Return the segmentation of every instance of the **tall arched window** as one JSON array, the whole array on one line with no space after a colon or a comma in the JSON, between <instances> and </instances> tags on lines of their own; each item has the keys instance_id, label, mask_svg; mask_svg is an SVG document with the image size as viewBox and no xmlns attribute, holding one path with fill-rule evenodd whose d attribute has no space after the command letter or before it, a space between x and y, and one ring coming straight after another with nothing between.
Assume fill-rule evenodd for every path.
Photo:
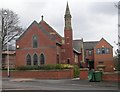
<instances>
[{"instance_id":1,"label":"tall arched window","mask_svg":"<svg viewBox=\"0 0 120 92\"><path fill-rule=\"evenodd\" d=\"M40 63L41 65L45 64L45 59L44 54L41 54L40 57Z\"/></svg>"},{"instance_id":2,"label":"tall arched window","mask_svg":"<svg viewBox=\"0 0 120 92\"><path fill-rule=\"evenodd\" d=\"M33 65L38 65L38 58L37 54L34 54L33 59Z\"/></svg>"},{"instance_id":3,"label":"tall arched window","mask_svg":"<svg viewBox=\"0 0 120 92\"><path fill-rule=\"evenodd\" d=\"M26 57L26 59L27 65L31 65L31 56L28 54Z\"/></svg>"},{"instance_id":4,"label":"tall arched window","mask_svg":"<svg viewBox=\"0 0 120 92\"><path fill-rule=\"evenodd\" d=\"M38 46L38 38L35 34L33 37L33 48L37 48Z\"/></svg>"}]
</instances>

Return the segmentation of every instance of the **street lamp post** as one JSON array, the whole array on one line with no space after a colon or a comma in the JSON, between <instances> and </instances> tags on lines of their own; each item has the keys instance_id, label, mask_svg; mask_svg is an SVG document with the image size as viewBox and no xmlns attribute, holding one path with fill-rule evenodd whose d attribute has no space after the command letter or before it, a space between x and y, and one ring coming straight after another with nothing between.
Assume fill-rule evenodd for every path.
<instances>
[{"instance_id":1,"label":"street lamp post","mask_svg":"<svg viewBox=\"0 0 120 92\"><path fill-rule=\"evenodd\" d=\"M9 78L10 76L10 67L9 64L10 66L9 61L9 48L8 39L9 41L8 37L8 33L7 24L6 25L7 37L7 74ZM5 17L7 15L7 11L5 11L4 13ZM7 23L7 22L6 21L6 23Z\"/></svg>"}]
</instances>

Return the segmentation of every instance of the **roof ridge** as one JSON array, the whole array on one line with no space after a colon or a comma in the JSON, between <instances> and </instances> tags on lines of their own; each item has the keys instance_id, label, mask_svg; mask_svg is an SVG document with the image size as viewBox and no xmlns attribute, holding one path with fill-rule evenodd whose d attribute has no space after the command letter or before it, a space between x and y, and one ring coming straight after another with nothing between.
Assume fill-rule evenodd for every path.
<instances>
[{"instance_id":1,"label":"roof ridge","mask_svg":"<svg viewBox=\"0 0 120 92\"><path fill-rule=\"evenodd\" d=\"M105 41L112 47L113 47L106 39L102 37L99 42L103 39Z\"/></svg>"},{"instance_id":2,"label":"roof ridge","mask_svg":"<svg viewBox=\"0 0 120 92\"><path fill-rule=\"evenodd\" d=\"M87 42L91 43L96 42L100 42L98 41L84 41L84 43L89 43Z\"/></svg>"},{"instance_id":3,"label":"roof ridge","mask_svg":"<svg viewBox=\"0 0 120 92\"><path fill-rule=\"evenodd\" d=\"M82 41L82 39L75 39L77 40L72 40L75 41Z\"/></svg>"}]
</instances>

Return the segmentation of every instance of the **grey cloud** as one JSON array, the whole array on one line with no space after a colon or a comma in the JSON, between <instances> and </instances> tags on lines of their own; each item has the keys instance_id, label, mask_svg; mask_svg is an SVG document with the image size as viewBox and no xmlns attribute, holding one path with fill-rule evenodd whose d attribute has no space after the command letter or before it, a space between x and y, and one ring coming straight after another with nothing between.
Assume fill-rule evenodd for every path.
<instances>
[{"instance_id":1,"label":"grey cloud","mask_svg":"<svg viewBox=\"0 0 120 92\"><path fill-rule=\"evenodd\" d=\"M89 11L96 14L104 14L113 15L117 14L117 9L116 9L114 4L117 2L95 2L90 4L89 5Z\"/></svg>"},{"instance_id":2,"label":"grey cloud","mask_svg":"<svg viewBox=\"0 0 120 92\"><path fill-rule=\"evenodd\" d=\"M45 2L41 2L43 1L39 2L27 2L23 4L26 4L26 7L32 7L37 8L44 7L48 4Z\"/></svg>"},{"instance_id":3,"label":"grey cloud","mask_svg":"<svg viewBox=\"0 0 120 92\"><path fill-rule=\"evenodd\" d=\"M83 40L100 40L102 36L103 37L108 39L106 40L111 43L113 46L113 40L116 40L117 35L116 33L118 32L114 32L114 28L115 30L117 29L117 24L116 20L117 14L117 10L114 6L114 2L91 2L83 3L78 1L80 0L77 0L77 2L72 0L68 0L70 10L72 17L72 26L74 34L74 39L83 38L85 39ZM66 7L67 0L59 0L61 1L53 0L30 0L33 2L28 1L18 6L22 6L23 7L19 8L14 7L14 10L16 10L20 16L21 24L24 27L28 27L35 19L38 23L41 19L41 15L45 16L44 17L44 20L59 33L63 36L64 32L64 15ZM116 25L116 29L115 29L115 25ZM114 38L113 36L114 33ZM8 8L10 8L9 6Z\"/></svg>"}]
</instances>

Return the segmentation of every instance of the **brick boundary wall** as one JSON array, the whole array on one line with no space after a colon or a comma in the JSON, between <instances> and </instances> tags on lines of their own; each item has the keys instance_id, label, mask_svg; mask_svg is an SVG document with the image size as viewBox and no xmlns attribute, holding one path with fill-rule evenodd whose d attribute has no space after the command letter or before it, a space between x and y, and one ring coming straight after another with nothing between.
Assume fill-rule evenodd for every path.
<instances>
[{"instance_id":1,"label":"brick boundary wall","mask_svg":"<svg viewBox=\"0 0 120 92\"><path fill-rule=\"evenodd\" d=\"M67 69L63 70L33 70L29 71L31 70L23 71L11 71L10 73L10 77L13 78L29 78L44 79L69 79L73 78L73 69ZM7 71L3 71L2 73L2 77L7 77Z\"/></svg>"},{"instance_id":2,"label":"brick boundary wall","mask_svg":"<svg viewBox=\"0 0 120 92\"><path fill-rule=\"evenodd\" d=\"M111 72L105 72L104 74L103 72L102 79L104 81L111 81L120 82L120 73L114 72L115 73Z\"/></svg>"},{"instance_id":3,"label":"brick boundary wall","mask_svg":"<svg viewBox=\"0 0 120 92\"><path fill-rule=\"evenodd\" d=\"M90 71L86 68L82 68L84 69L80 69L80 73L79 76L80 80L83 80L88 79L88 71Z\"/></svg>"},{"instance_id":4,"label":"brick boundary wall","mask_svg":"<svg viewBox=\"0 0 120 92\"><path fill-rule=\"evenodd\" d=\"M102 81L109 81L120 82L120 73L116 72L104 72L102 75ZM79 76L80 80L88 80L88 74L89 70L85 69L80 69L80 73Z\"/></svg>"}]
</instances>

